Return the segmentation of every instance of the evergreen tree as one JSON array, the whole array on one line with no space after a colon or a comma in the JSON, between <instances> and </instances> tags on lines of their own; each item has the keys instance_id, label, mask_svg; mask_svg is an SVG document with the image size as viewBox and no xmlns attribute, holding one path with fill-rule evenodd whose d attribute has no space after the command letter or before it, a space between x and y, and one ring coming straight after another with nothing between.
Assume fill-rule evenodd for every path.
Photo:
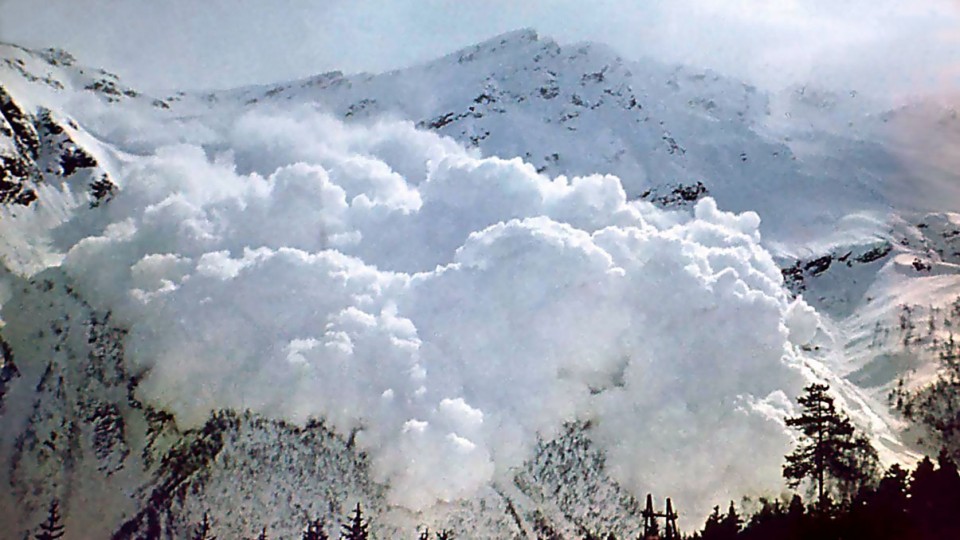
<instances>
[{"instance_id":1,"label":"evergreen tree","mask_svg":"<svg viewBox=\"0 0 960 540\"><path fill-rule=\"evenodd\" d=\"M731 501L727 514L720 514L720 506L715 506L712 514L708 517L701 535L702 540L735 540L739 531L742 520L736 510L732 501Z\"/></svg>"},{"instance_id":2,"label":"evergreen tree","mask_svg":"<svg viewBox=\"0 0 960 540\"><path fill-rule=\"evenodd\" d=\"M194 533L191 538L193 540L216 540L216 537L212 535L209 517L207 512L204 512L201 523L197 526Z\"/></svg>"},{"instance_id":3,"label":"evergreen tree","mask_svg":"<svg viewBox=\"0 0 960 540\"><path fill-rule=\"evenodd\" d=\"M324 528L324 523L319 518L312 521L308 521L307 526L302 535L302 540L330 540Z\"/></svg>"},{"instance_id":4,"label":"evergreen tree","mask_svg":"<svg viewBox=\"0 0 960 540\"><path fill-rule=\"evenodd\" d=\"M267 535L267 531L266 527L263 527L261 532L257 538L257 540L269 540Z\"/></svg>"},{"instance_id":5,"label":"evergreen tree","mask_svg":"<svg viewBox=\"0 0 960 540\"><path fill-rule=\"evenodd\" d=\"M728 531L732 532L734 538L738 532L739 533L743 520L738 513L732 500L729 505L728 512L722 522L723 527Z\"/></svg>"},{"instance_id":6,"label":"evergreen tree","mask_svg":"<svg viewBox=\"0 0 960 540\"><path fill-rule=\"evenodd\" d=\"M787 462L783 468L783 475L791 487L796 487L804 480L808 479L813 481L817 491L818 508L822 511L827 508L827 479L832 478L848 494L871 477L876 466L876 453L867 439L859 435L850 421L835 407L833 398L827 394L829 386L821 384L812 384L804 389L806 394L797 399L803 408L801 416L786 419L787 425L801 432L802 441L799 447L786 457Z\"/></svg>"},{"instance_id":7,"label":"evergreen tree","mask_svg":"<svg viewBox=\"0 0 960 540\"><path fill-rule=\"evenodd\" d=\"M847 534L859 534L874 539L897 538L908 538L913 528L907 512L908 498L907 486L908 472L898 465L893 465L884 475L875 489L863 488L851 504L847 521Z\"/></svg>"},{"instance_id":8,"label":"evergreen tree","mask_svg":"<svg viewBox=\"0 0 960 540\"><path fill-rule=\"evenodd\" d=\"M341 534L340 536L341 540L367 540L369 537L369 524L364 520L360 503L358 502L352 515L347 522L342 525Z\"/></svg>"},{"instance_id":9,"label":"evergreen tree","mask_svg":"<svg viewBox=\"0 0 960 540\"><path fill-rule=\"evenodd\" d=\"M435 540L453 540L454 537L452 532L447 530L441 530L435 534ZM419 540L430 540L430 533L429 528L425 528L418 537Z\"/></svg>"},{"instance_id":10,"label":"evergreen tree","mask_svg":"<svg viewBox=\"0 0 960 540\"><path fill-rule=\"evenodd\" d=\"M899 389L894 391L897 407L907 418L927 428L930 440L926 441L933 448L939 447L953 449L955 458L960 458L960 341L956 341L951 333L940 353L940 369L936 380L915 392L904 391L902 382Z\"/></svg>"},{"instance_id":11,"label":"evergreen tree","mask_svg":"<svg viewBox=\"0 0 960 540\"><path fill-rule=\"evenodd\" d=\"M912 473L907 504L910 522L915 530L917 538L931 539L960 538L960 523L956 518L957 509L960 508L960 476L955 465L946 452L941 452L937 468L928 457L920 462Z\"/></svg>"},{"instance_id":12,"label":"evergreen tree","mask_svg":"<svg viewBox=\"0 0 960 540\"><path fill-rule=\"evenodd\" d=\"M65 532L59 509L59 503L55 498L49 505L47 518L39 527L39 532L34 536L38 540L55 540L63 537Z\"/></svg>"},{"instance_id":13,"label":"evergreen tree","mask_svg":"<svg viewBox=\"0 0 960 540\"><path fill-rule=\"evenodd\" d=\"M928 537L926 533L935 513L934 509L938 498L935 466L929 457L925 457L916 467L912 473L909 490L908 511L912 519L917 525L922 537Z\"/></svg>"}]
</instances>

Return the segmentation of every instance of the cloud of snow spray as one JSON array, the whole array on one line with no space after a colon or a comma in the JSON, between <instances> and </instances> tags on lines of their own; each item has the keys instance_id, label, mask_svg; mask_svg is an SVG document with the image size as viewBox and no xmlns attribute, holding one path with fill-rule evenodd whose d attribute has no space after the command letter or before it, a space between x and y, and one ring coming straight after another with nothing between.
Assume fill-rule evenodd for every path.
<instances>
[{"instance_id":1,"label":"cloud of snow spray","mask_svg":"<svg viewBox=\"0 0 960 540\"><path fill-rule=\"evenodd\" d=\"M521 161L479 157L449 141L400 122L353 127L305 108L288 114L249 113L225 130L215 147L166 146L125 166L122 192L90 222L69 225L95 231L72 246L63 265L86 289L130 325L129 360L150 370L140 389L146 398L173 410L182 425L201 423L214 408L242 408L296 421L322 416L343 434L357 430L357 443L371 455L376 480L389 484L389 502L416 510L472 494L529 458L538 437L552 438L566 422L591 419L593 440L606 451L613 475L630 489L670 494L693 510L757 487L776 488L781 456L791 443L781 421L805 381L792 346L812 339L817 323L815 312L784 294L779 269L759 243L757 215L723 213L710 198L700 202L692 215L661 211L643 202L627 202L617 177L546 178Z\"/></svg>"}]
</instances>

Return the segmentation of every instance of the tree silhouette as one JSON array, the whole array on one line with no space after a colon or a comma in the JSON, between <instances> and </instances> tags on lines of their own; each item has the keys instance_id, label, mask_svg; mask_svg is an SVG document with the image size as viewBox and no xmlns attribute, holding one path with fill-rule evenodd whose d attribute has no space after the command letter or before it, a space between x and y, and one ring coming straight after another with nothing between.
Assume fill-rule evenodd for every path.
<instances>
[{"instance_id":1,"label":"tree silhouette","mask_svg":"<svg viewBox=\"0 0 960 540\"><path fill-rule=\"evenodd\" d=\"M720 506L715 506L712 514L708 517L704 528L701 534L702 540L734 540L740 531L740 527L743 522L736 510L732 500L726 515L720 514Z\"/></svg>"},{"instance_id":2,"label":"tree silhouette","mask_svg":"<svg viewBox=\"0 0 960 540\"><path fill-rule=\"evenodd\" d=\"M312 521L308 521L307 527L302 536L302 540L330 540L325 530L323 521L319 519L316 519Z\"/></svg>"},{"instance_id":3,"label":"tree silhouette","mask_svg":"<svg viewBox=\"0 0 960 540\"><path fill-rule=\"evenodd\" d=\"M446 530L442 530L435 533L434 540L454 540L453 532ZM429 528L425 528L418 536L418 540L430 540L430 533Z\"/></svg>"},{"instance_id":4,"label":"tree silhouette","mask_svg":"<svg viewBox=\"0 0 960 540\"><path fill-rule=\"evenodd\" d=\"M364 520L360 503L358 502L352 515L347 522L342 525L340 538L343 540L367 540L369 537L369 524Z\"/></svg>"},{"instance_id":5,"label":"tree silhouette","mask_svg":"<svg viewBox=\"0 0 960 540\"><path fill-rule=\"evenodd\" d=\"M59 503L55 498L49 505L47 518L39 527L39 532L34 536L38 540L55 540L63 537L65 531L59 509Z\"/></svg>"},{"instance_id":6,"label":"tree silhouette","mask_svg":"<svg viewBox=\"0 0 960 540\"><path fill-rule=\"evenodd\" d=\"M201 523L197 526L193 535L191 536L191 540L216 540L216 537L211 534L211 526L208 513L204 512Z\"/></svg>"},{"instance_id":7,"label":"tree silhouette","mask_svg":"<svg viewBox=\"0 0 960 540\"><path fill-rule=\"evenodd\" d=\"M907 512L908 498L907 486L908 472L898 465L892 465L875 488L865 488L861 490L850 505L846 528L849 534L858 534L866 538L876 539L893 538L911 538L910 533L914 527Z\"/></svg>"},{"instance_id":8,"label":"tree silhouette","mask_svg":"<svg viewBox=\"0 0 960 540\"><path fill-rule=\"evenodd\" d=\"M941 452L936 469L930 459L926 458L918 464L912 475L909 491L909 511L922 538L957 538L960 533L960 524L956 519L957 508L960 503L960 476L955 465L945 451Z\"/></svg>"},{"instance_id":9,"label":"tree silhouette","mask_svg":"<svg viewBox=\"0 0 960 540\"><path fill-rule=\"evenodd\" d=\"M786 419L787 425L801 432L802 440L799 446L790 454L786 456L786 463L783 468L783 475L790 487L797 487L805 478L813 481L817 491L818 508L822 511L826 509L828 500L826 487L827 477L831 478L848 492L858 486L871 477L876 466L876 453L866 438L858 434L850 421L835 407L833 398L828 395L829 386L815 383L805 388L805 394L797 399L803 408L802 415Z\"/></svg>"}]
</instances>

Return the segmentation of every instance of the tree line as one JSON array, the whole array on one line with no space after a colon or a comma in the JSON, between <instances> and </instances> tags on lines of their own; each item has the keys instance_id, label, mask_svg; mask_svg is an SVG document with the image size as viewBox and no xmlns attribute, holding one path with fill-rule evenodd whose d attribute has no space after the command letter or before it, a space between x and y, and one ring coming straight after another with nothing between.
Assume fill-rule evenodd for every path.
<instances>
[{"instance_id":1,"label":"tree line","mask_svg":"<svg viewBox=\"0 0 960 540\"><path fill-rule=\"evenodd\" d=\"M783 476L790 488L804 488L809 495L807 503L798 492L784 499L761 499L755 502L753 514L742 515L732 500L724 513L716 505L701 529L685 535L668 525L662 534L655 520L630 539L647 540L932 540L960 538L960 472L950 453L942 449L935 462L927 456L911 470L895 464L884 471L880 470L876 452L867 439L836 406L826 384L810 384L798 401L803 412L785 422L800 435L798 446L784 458ZM358 502L351 514L339 522L339 540L368 540L372 538L369 520ZM65 531L57 501L53 501L34 538L38 540L56 540L64 536ZM305 522L300 540L331 540L327 519L318 518ZM190 540L217 540L207 513L191 530ZM427 528L417 533L417 540L454 540L453 532L444 530L432 533ZM582 540L619 540L611 532L583 530ZM269 530L262 528L255 540L269 540ZM666 516L674 515L669 507Z\"/></svg>"}]
</instances>

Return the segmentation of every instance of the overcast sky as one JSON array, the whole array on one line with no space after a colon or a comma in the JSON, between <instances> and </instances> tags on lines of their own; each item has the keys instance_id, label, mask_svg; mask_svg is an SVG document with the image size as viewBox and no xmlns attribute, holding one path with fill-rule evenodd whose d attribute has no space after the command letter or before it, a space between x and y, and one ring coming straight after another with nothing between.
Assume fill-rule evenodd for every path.
<instances>
[{"instance_id":1,"label":"overcast sky","mask_svg":"<svg viewBox=\"0 0 960 540\"><path fill-rule=\"evenodd\" d=\"M957 87L960 59L960 2L953 0L459 0L0 0L0 39L29 46L56 46L66 48L85 62L119 72L130 82L145 88L207 88L279 81L336 69L348 72L385 70L424 61L508 30L529 26L564 43L585 40L605 42L630 59L645 56L713 68L761 84L778 85L814 79L866 90L881 88L891 92L921 92Z\"/></svg>"}]
</instances>

